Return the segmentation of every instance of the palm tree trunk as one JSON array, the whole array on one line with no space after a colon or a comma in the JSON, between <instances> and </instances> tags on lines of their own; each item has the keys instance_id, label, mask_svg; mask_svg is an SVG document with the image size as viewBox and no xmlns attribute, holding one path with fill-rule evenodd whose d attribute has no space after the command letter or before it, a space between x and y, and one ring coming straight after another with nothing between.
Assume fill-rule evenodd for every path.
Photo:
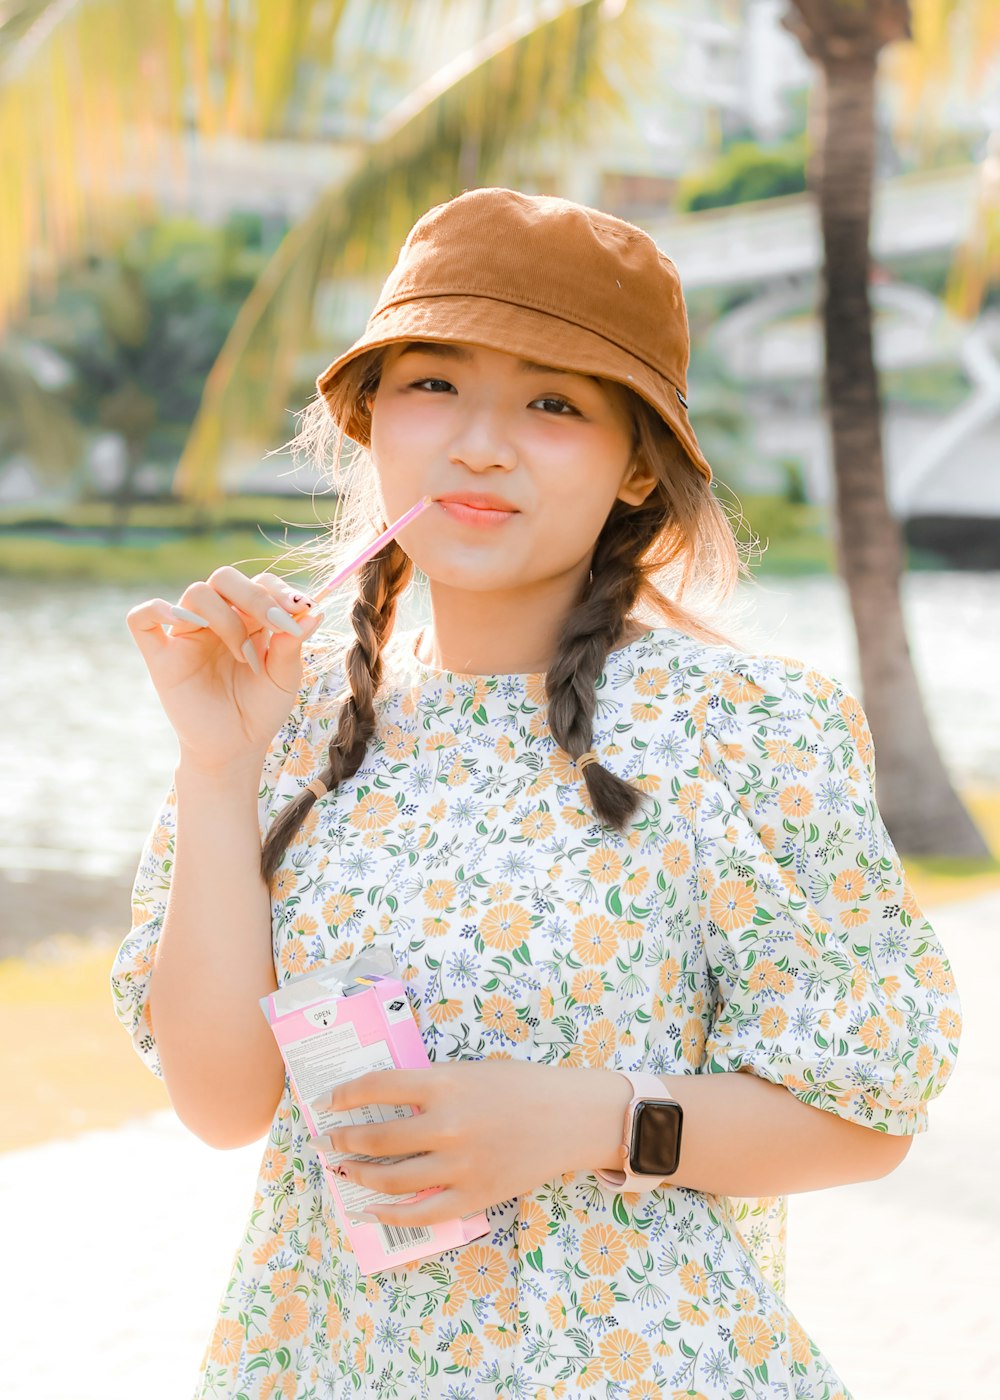
<instances>
[{"instance_id":1,"label":"palm tree trunk","mask_svg":"<svg viewBox=\"0 0 1000 1400\"><path fill-rule=\"evenodd\" d=\"M810 182L818 198L824 253L822 311L826 345L824 387L831 429L835 480L838 565L847 588L857 636L863 699L877 748L879 805L895 845L904 853L986 857L989 850L952 785L931 732L911 658L901 604L900 579L904 563L901 530L888 505L883 458L879 385L873 356L869 277L869 236L875 139L875 79L878 44L822 55L815 114L820 128L815 134Z\"/></svg>"}]
</instances>

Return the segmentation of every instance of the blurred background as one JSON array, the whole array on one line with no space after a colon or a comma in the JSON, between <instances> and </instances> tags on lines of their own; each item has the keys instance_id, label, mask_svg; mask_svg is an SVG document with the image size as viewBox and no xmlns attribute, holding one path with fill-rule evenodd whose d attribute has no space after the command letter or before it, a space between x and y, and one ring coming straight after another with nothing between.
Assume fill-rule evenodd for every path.
<instances>
[{"instance_id":1,"label":"blurred background","mask_svg":"<svg viewBox=\"0 0 1000 1400\"><path fill-rule=\"evenodd\" d=\"M748 645L806 658L861 694L876 738L880 809L952 960L967 1009L988 992L1000 900L1000 108L1000 7L987 0L386 0L8 0L0 6L0 752L0 1045L13 1062L0 1129L0 1189L76 1179L78 1283L103 1267L101 1322L85 1310L68 1334L77 1367L40 1342L21 1395L172 1397L189 1386L255 1180L257 1148L213 1154L175 1123L163 1086L141 1068L110 1009L109 963L129 924L129 893L142 842L171 777L177 746L123 619L137 601L178 595L221 564L289 571L287 552L330 526L338 504L320 475L284 450L321 369L359 333L410 224L431 205L479 184L571 197L639 224L678 265L691 321L690 417L754 564L731 629ZM885 1181L793 1200L789 1249L790 1304L864 1400L915 1400L985 1393L1000 1373L983 1340L997 1303L967 1270L997 1222L984 1160L998 1148L976 1112L989 1063L984 1020L966 1028L959 1071L903 1167ZM141 1197L142 1250L108 1249L107 1214ZM908 1257L915 1231L951 1253ZM42 1316L26 1299L19 1326L38 1331ZM24 1219L23 1249L36 1253L38 1223Z\"/></svg>"}]
</instances>

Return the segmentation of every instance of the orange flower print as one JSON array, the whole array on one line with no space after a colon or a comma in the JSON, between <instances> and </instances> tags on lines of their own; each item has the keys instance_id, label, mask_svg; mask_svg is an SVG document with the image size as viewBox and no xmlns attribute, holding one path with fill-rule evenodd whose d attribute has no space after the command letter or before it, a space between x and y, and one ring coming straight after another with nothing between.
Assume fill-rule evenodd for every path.
<instances>
[{"instance_id":1,"label":"orange flower print","mask_svg":"<svg viewBox=\"0 0 1000 1400\"><path fill-rule=\"evenodd\" d=\"M891 1040L889 1028L885 1020L880 1016L875 1015L867 1018L860 1028L858 1034L863 1043L871 1049L881 1051L887 1049Z\"/></svg>"},{"instance_id":2,"label":"orange flower print","mask_svg":"<svg viewBox=\"0 0 1000 1400\"><path fill-rule=\"evenodd\" d=\"M669 683L669 674L664 668L649 668L640 671L636 676L634 682L634 689L641 695L647 697L653 697L661 695L666 689Z\"/></svg>"},{"instance_id":3,"label":"orange flower print","mask_svg":"<svg viewBox=\"0 0 1000 1400\"><path fill-rule=\"evenodd\" d=\"M384 830L397 816L398 810L396 803L388 794L374 791L370 791L356 803L348 815L348 822L357 829L371 832Z\"/></svg>"},{"instance_id":4,"label":"orange flower print","mask_svg":"<svg viewBox=\"0 0 1000 1400\"><path fill-rule=\"evenodd\" d=\"M611 849L602 846L597 848L592 852L587 861L587 867L590 873L599 884L610 884L616 882L620 877L623 867L623 863L621 857Z\"/></svg>"},{"instance_id":5,"label":"orange flower print","mask_svg":"<svg viewBox=\"0 0 1000 1400\"><path fill-rule=\"evenodd\" d=\"M444 1025L462 1015L463 1002L457 998L442 997L436 1001L430 1002L426 1007L426 1013L431 1023L438 1026Z\"/></svg>"},{"instance_id":6,"label":"orange flower print","mask_svg":"<svg viewBox=\"0 0 1000 1400\"><path fill-rule=\"evenodd\" d=\"M844 870L838 874L831 888L834 897L840 901L846 903L856 901L864 892L864 881L860 871Z\"/></svg>"},{"instance_id":7,"label":"orange flower print","mask_svg":"<svg viewBox=\"0 0 1000 1400\"><path fill-rule=\"evenodd\" d=\"M290 938L284 943L280 953L280 960L283 967L290 975L295 975L304 971L310 962L310 958L305 946L300 938Z\"/></svg>"},{"instance_id":8,"label":"orange flower print","mask_svg":"<svg viewBox=\"0 0 1000 1400\"><path fill-rule=\"evenodd\" d=\"M748 677L738 673L734 673L724 676L720 688L723 698L735 705L743 705L750 701L763 698L766 692Z\"/></svg>"},{"instance_id":9,"label":"orange flower print","mask_svg":"<svg viewBox=\"0 0 1000 1400\"><path fill-rule=\"evenodd\" d=\"M606 1016L592 1023L583 1033L582 1040L586 1062L592 1067L604 1067L613 1056L617 1045L617 1032L615 1026Z\"/></svg>"},{"instance_id":10,"label":"orange flower print","mask_svg":"<svg viewBox=\"0 0 1000 1400\"><path fill-rule=\"evenodd\" d=\"M284 1246L285 1238L283 1230L271 1236L255 1250L252 1257L254 1263L259 1266L267 1263L270 1258Z\"/></svg>"},{"instance_id":11,"label":"orange flower print","mask_svg":"<svg viewBox=\"0 0 1000 1400\"><path fill-rule=\"evenodd\" d=\"M779 1007L770 1007L761 1015L760 1022L761 1035L767 1039L774 1039L781 1035L788 1023L788 1017L785 1011Z\"/></svg>"},{"instance_id":12,"label":"orange flower print","mask_svg":"<svg viewBox=\"0 0 1000 1400\"><path fill-rule=\"evenodd\" d=\"M270 1276L270 1289L273 1298L277 1299L285 1296L293 1291L300 1277L299 1273L293 1269L283 1269Z\"/></svg>"},{"instance_id":13,"label":"orange flower print","mask_svg":"<svg viewBox=\"0 0 1000 1400\"><path fill-rule=\"evenodd\" d=\"M812 1347L809 1339L801 1325L793 1316L789 1315L787 1323L789 1339L791 1343L793 1361L803 1365L809 1362L812 1354Z\"/></svg>"},{"instance_id":14,"label":"orange flower print","mask_svg":"<svg viewBox=\"0 0 1000 1400\"><path fill-rule=\"evenodd\" d=\"M582 1005L593 1005L599 1002L606 989L603 973L594 969L584 969L575 975L571 988L571 994L575 1002Z\"/></svg>"},{"instance_id":15,"label":"orange flower print","mask_svg":"<svg viewBox=\"0 0 1000 1400\"><path fill-rule=\"evenodd\" d=\"M454 902L458 888L454 881L442 879L433 881L424 889L423 896L424 902L431 908L437 910L444 910Z\"/></svg>"},{"instance_id":16,"label":"orange flower print","mask_svg":"<svg viewBox=\"0 0 1000 1400\"><path fill-rule=\"evenodd\" d=\"M440 1310L443 1316L448 1317L455 1316L467 1306L468 1295L466 1290L460 1283L452 1282L447 1293L440 1303Z\"/></svg>"},{"instance_id":17,"label":"orange flower print","mask_svg":"<svg viewBox=\"0 0 1000 1400\"><path fill-rule=\"evenodd\" d=\"M536 842L548 839L554 833L556 826L555 817L549 812L539 809L523 817L519 823L519 828L522 835L532 842Z\"/></svg>"},{"instance_id":18,"label":"orange flower print","mask_svg":"<svg viewBox=\"0 0 1000 1400\"><path fill-rule=\"evenodd\" d=\"M588 1316L606 1316L613 1310L615 1302L614 1294L606 1282L596 1279L589 1279L583 1286L580 1293L580 1306Z\"/></svg>"},{"instance_id":19,"label":"orange flower print","mask_svg":"<svg viewBox=\"0 0 1000 1400\"><path fill-rule=\"evenodd\" d=\"M733 1341L740 1355L748 1364L755 1366L764 1361L773 1348L773 1339L770 1329L764 1319L754 1313L748 1313L739 1318L733 1328Z\"/></svg>"},{"instance_id":20,"label":"orange flower print","mask_svg":"<svg viewBox=\"0 0 1000 1400\"><path fill-rule=\"evenodd\" d=\"M502 1253L491 1245L471 1242L461 1251L455 1265L455 1271L460 1281L469 1293L477 1297L489 1297L502 1285L507 1273L507 1265Z\"/></svg>"},{"instance_id":21,"label":"orange flower print","mask_svg":"<svg viewBox=\"0 0 1000 1400\"><path fill-rule=\"evenodd\" d=\"M640 867L626 874L621 886L628 896L635 896L641 893L648 883L649 877L649 870L645 867Z\"/></svg>"},{"instance_id":22,"label":"orange flower print","mask_svg":"<svg viewBox=\"0 0 1000 1400\"><path fill-rule=\"evenodd\" d=\"M351 917L355 910L355 900L349 893L338 892L329 896L324 903L322 908L323 916L330 927L337 928Z\"/></svg>"},{"instance_id":23,"label":"orange flower print","mask_svg":"<svg viewBox=\"0 0 1000 1400\"><path fill-rule=\"evenodd\" d=\"M651 1363L651 1354L648 1344L639 1334L624 1327L620 1327L605 1335L598 1344L598 1354L607 1374L615 1381L625 1382L637 1380Z\"/></svg>"},{"instance_id":24,"label":"orange flower print","mask_svg":"<svg viewBox=\"0 0 1000 1400\"><path fill-rule=\"evenodd\" d=\"M390 724L385 727L383 740L385 751L389 758L395 760L405 759L411 756L416 748L418 740L414 734L405 732L401 727L395 724Z\"/></svg>"},{"instance_id":25,"label":"orange flower print","mask_svg":"<svg viewBox=\"0 0 1000 1400\"><path fill-rule=\"evenodd\" d=\"M244 1335L243 1329L236 1321L219 1319L216 1324L209 1347L211 1358L228 1367L234 1367L238 1358Z\"/></svg>"},{"instance_id":26,"label":"orange flower print","mask_svg":"<svg viewBox=\"0 0 1000 1400\"><path fill-rule=\"evenodd\" d=\"M839 703L838 708L848 727L853 737L857 739L866 732L868 728L865 715L857 699L852 696L847 696Z\"/></svg>"},{"instance_id":27,"label":"orange flower print","mask_svg":"<svg viewBox=\"0 0 1000 1400\"><path fill-rule=\"evenodd\" d=\"M698 1327L706 1327L708 1320L708 1313L699 1302L693 1302L688 1299L681 1299L676 1306L679 1318L690 1325Z\"/></svg>"},{"instance_id":28,"label":"orange flower print","mask_svg":"<svg viewBox=\"0 0 1000 1400\"><path fill-rule=\"evenodd\" d=\"M581 961L586 964L594 965L607 963L617 948L617 939L614 927L610 921L602 915L590 915L578 921L573 933L573 942L574 950Z\"/></svg>"},{"instance_id":29,"label":"orange flower print","mask_svg":"<svg viewBox=\"0 0 1000 1400\"><path fill-rule=\"evenodd\" d=\"M483 1344L472 1332L463 1330L456 1335L450 1344L449 1351L452 1364L463 1370L470 1371L477 1367L482 1359L483 1353Z\"/></svg>"},{"instance_id":30,"label":"orange flower print","mask_svg":"<svg viewBox=\"0 0 1000 1400\"><path fill-rule=\"evenodd\" d=\"M957 1042L961 1034L962 1024L962 1016L952 1008L943 1008L939 1013L936 1019L936 1023L939 1030L949 1042Z\"/></svg>"},{"instance_id":31,"label":"orange flower print","mask_svg":"<svg viewBox=\"0 0 1000 1400\"><path fill-rule=\"evenodd\" d=\"M581 1240L580 1253L584 1266L590 1274L612 1275L618 1272L623 1266L628 1255L627 1245L619 1230L607 1224L600 1223L585 1230Z\"/></svg>"},{"instance_id":32,"label":"orange flower print","mask_svg":"<svg viewBox=\"0 0 1000 1400\"><path fill-rule=\"evenodd\" d=\"M953 991L955 986L953 976L950 969L942 959L934 955L926 955L917 961L914 967L914 975L920 985L942 993L947 993Z\"/></svg>"},{"instance_id":33,"label":"orange flower print","mask_svg":"<svg viewBox=\"0 0 1000 1400\"><path fill-rule=\"evenodd\" d=\"M308 1321L308 1309L305 1301L300 1295L292 1295L280 1300L272 1311L269 1321L269 1328L273 1335L280 1340L287 1340L300 1335L304 1331Z\"/></svg>"},{"instance_id":34,"label":"orange flower print","mask_svg":"<svg viewBox=\"0 0 1000 1400\"><path fill-rule=\"evenodd\" d=\"M675 878L685 873L690 866L690 854L688 849L681 841L673 841L664 847L661 857L663 869Z\"/></svg>"},{"instance_id":35,"label":"orange flower print","mask_svg":"<svg viewBox=\"0 0 1000 1400\"><path fill-rule=\"evenodd\" d=\"M565 807L561 809L561 817L577 830L589 825L593 819L593 812L581 807Z\"/></svg>"},{"instance_id":36,"label":"orange flower print","mask_svg":"<svg viewBox=\"0 0 1000 1400\"><path fill-rule=\"evenodd\" d=\"M496 993L484 1002L480 1013L483 1024L489 1029L498 1031L509 1039L515 1038L518 1020L514 1004L508 997Z\"/></svg>"},{"instance_id":37,"label":"orange flower print","mask_svg":"<svg viewBox=\"0 0 1000 1400\"><path fill-rule=\"evenodd\" d=\"M517 1247L521 1254L530 1252L544 1244L549 1235L550 1216L538 1202L529 1197L521 1196L519 1200L518 1216L516 1230Z\"/></svg>"},{"instance_id":38,"label":"orange flower print","mask_svg":"<svg viewBox=\"0 0 1000 1400\"><path fill-rule=\"evenodd\" d=\"M707 1296L707 1278L704 1270L696 1261L689 1261L678 1271L678 1277L684 1290L697 1298L701 1298Z\"/></svg>"},{"instance_id":39,"label":"orange flower print","mask_svg":"<svg viewBox=\"0 0 1000 1400\"><path fill-rule=\"evenodd\" d=\"M694 1065L700 1065L704 1059L705 1029L703 1021L698 1017L691 1017L686 1020L682 1029L680 1042L681 1050L685 1060Z\"/></svg>"},{"instance_id":40,"label":"orange flower print","mask_svg":"<svg viewBox=\"0 0 1000 1400\"><path fill-rule=\"evenodd\" d=\"M697 782L693 782L681 787L677 795L676 802L681 814L690 821L694 820L704 797L703 785Z\"/></svg>"},{"instance_id":41,"label":"orange flower print","mask_svg":"<svg viewBox=\"0 0 1000 1400\"><path fill-rule=\"evenodd\" d=\"M655 705L648 699L641 702L633 703L630 708L631 718L638 723L659 719L663 712L662 707Z\"/></svg>"},{"instance_id":42,"label":"orange flower print","mask_svg":"<svg viewBox=\"0 0 1000 1400\"><path fill-rule=\"evenodd\" d=\"M487 946L507 953L518 947L525 941L532 927L529 912L516 902L502 902L487 910L480 922L479 931L484 942Z\"/></svg>"},{"instance_id":43,"label":"orange flower print","mask_svg":"<svg viewBox=\"0 0 1000 1400\"><path fill-rule=\"evenodd\" d=\"M761 959L754 964L747 977L748 989L755 993L759 993L765 989L773 989L775 978L778 974L778 970L774 963L768 959Z\"/></svg>"},{"instance_id":44,"label":"orange flower print","mask_svg":"<svg viewBox=\"0 0 1000 1400\"><path fill-rule=\"evenodd\" d=\"M546 1303L546 1311L551 1327L561 1330L566 1328L569 1318L569 1313L564 1299L558 1294L553 1294Z\"/></svg>"},{"instance_id":45,"label":"orange flower print","mask_svg":"<svg viewBox=\"0 0 1000 1400\"><path fill-rule=\"evenodd\" d=\"M680 964L672 955L666 955L661 962L659 970L659 985L663 992L669 995L677 984L680 973Z\"/></svg>"},{"instance_id":46,"label":"orange flower print","mask_svg":"<svg viewBox=\"0 0 1000 1400\"><path fill-rule=\"evenodd\" d=\"M541 989L540 998L540 1014L543 1019L551 1019L554 1014L555 999L553 991L551 987L545 987Z\"/></svg>"},{"instance_id":47,"label":"orange flower print","mask_svg":"<svg viewBox=\"0 0 1000 1400\"><path fill-rule=\"evenodd\" d=\"M261 1169L261 1174L265 1180L270 1181L278 1180L288 1165L288 1154L275 1147L268 1147L264 1154Z\"/></svg>"},{"instance_id":48,"label":"orange flower print","mask_svg":"<svg viewBox=\"0 0 1000 1400\"><path fill-rule=\"evenodd\" d=\"M808 815L812 808L813 802L812 796L808 789L800 785L792 785L784 790L779 799L779 807L788 818L801 819Z\"/></svg>"},{"instance_id":49,"label":"orange flower print","mask_svg":"<svg viewBox=\"0 0 1000 1400\"><path fill-rule=\"evenodd\" d=\"M757 905L755 892L744 882L735 880L728 880L720 883L710 896L710 912L712 920L726 932L732 932L747 927L755 914Z\"/></svg>"},{"instance_id":50,"label":"orange flower print","mask_svg":"<svg viewBox=\"0 0 1000 1400\"><path fill-rule=\"evenodd\" d=\"M318 931L318 925L315 919L298 910L288 925L288 932L291 937L306 940L314 938Z\"/></svg>"}]
</instances>

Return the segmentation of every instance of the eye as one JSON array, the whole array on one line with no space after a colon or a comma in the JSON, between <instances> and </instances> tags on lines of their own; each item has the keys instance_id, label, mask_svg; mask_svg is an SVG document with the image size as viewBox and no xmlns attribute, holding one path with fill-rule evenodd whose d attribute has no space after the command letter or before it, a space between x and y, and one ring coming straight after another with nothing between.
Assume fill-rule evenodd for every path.
<instances>
[{"instance_id":1,"label":"eye","mask_svg":"<svg viewBox=\"0 0 1000 1400\"><path fill-rule=\"evenodd\" d=\"M453 387L450 382L442 379L427 378L418 380L411 383L410 387L418 389L433 385L430 392L450 391Z\"/></svg>"},{"instance_id":2,"label":"eye","mask_svg":"<svg viewBox=\"0 0 1000 1400\"><path fill-rule=\"evenodd\" d=\"M554 406L556 412L549 416L579 416L578 410L568 401L558 397L547 396L533 401L534 403L543 405Z\"/></svg>"}]
</instances>

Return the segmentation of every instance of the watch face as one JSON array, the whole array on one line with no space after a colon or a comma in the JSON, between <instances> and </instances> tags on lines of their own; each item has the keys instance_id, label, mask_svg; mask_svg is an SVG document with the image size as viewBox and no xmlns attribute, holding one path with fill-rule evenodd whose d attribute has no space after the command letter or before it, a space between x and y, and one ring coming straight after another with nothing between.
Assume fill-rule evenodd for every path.
<instances>
[{"instance_id":1,"label":"watch face","mask_svg":"<svg viewBox=\"0 0 1000 1400\"><path fill-rule=\"evenodd\" d=\"M675 1102L641 1101L636 1107L633 1128L629 1170L635 1173L654 1176L670 1176L677 1170L680 1155L682 1112L680 1104Z\"/></svg>"}]
</instances>

